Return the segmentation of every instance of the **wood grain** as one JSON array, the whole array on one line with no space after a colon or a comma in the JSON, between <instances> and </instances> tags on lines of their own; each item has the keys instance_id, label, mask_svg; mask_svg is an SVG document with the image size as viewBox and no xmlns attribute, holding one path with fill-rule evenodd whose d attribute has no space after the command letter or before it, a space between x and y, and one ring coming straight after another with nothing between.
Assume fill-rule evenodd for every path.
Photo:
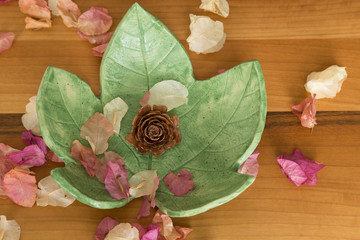
<instances>
[{"instance_id":1,"label":"wood grain","mask_svg":"<svg viewBox=\"0 0 360 240\"><path fill-rule=\"evenodd\" d=\"M218 69L232 67L244 61L255 59L260 61L265 78L268 97L268 115L265 130L258 149L261 153L259 158L260 170L255 183L241 195L228 203L200 215L188 218L176 218L174 224L194 229L188 240L209 239L247 239L311 240L360 239L360 161L358 152L360 148L360 0L301 0L297 1L279 0L230 0L230 17L225 19L198 9L200 1L188 0L141 0L140 3L167 26L185 46L193 63L195 76L199 79L206 79L216 74ZM24 15L20 12L16 1L4 4L0 4L0 32L15 31L16 40L12 48L0 55L0 141L20 149L25 146L19 135L24 129L21 125L21 117L28 99L36 93L46 67L50 65L62 68L75 74L90 84L95 94L99 92L99 67L102 60L91 55L91 45L77 36L76 29L67 29L59 18L54 18L52 29L37 31L24 31ZM95 209L78 202L67 208L43 207L22 208L7 200L0 200L0 213L18 221L22 229L22 240L92 239L97 225L103 217L110 216L121 222L136 222L136 216L141 204L137 199L120 209L104 210ZM289 104L298 103L307 96L303 86L309 72L322 70L333 64L347 66L349 78L344 82L343 88L336 98L317 101L317 125L312 132L300 126L299 120L289 112ZM189 13L209 16L224 23L227 39L225 46L220 52L206 55L198 55L189 51L186 42L189 31ZM318 174L318 185L297 187L288 181L281 171L275 157L284 153L290 153L296 148L300 148L306 157L327 165ZM107 7L114 19L113 30L134 0L75 0L83 12L93 5ZM37 181L50 174L50 170L63 164L47 163L35 169ZM140 220L140 224L147 225L152 220L148 217Z\"/></svg>"}]
</instances>

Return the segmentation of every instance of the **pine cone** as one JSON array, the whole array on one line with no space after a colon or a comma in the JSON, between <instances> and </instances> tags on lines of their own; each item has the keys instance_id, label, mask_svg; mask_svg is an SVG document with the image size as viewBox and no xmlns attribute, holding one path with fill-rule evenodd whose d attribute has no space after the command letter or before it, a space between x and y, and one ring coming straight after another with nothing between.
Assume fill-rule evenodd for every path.
<instances>
[{"instance_id":1,"label":"pine cone","mask_svg":"<svg viewBox=\"0 0 360 240\"><path fill-rule=\"evenodd\" d=\"M167 150L181 143L181 135L179 129L179 118L176 116L171 116L167 114L167 107L163 105L154 105L152 110L150 105L146 105L138 110L138 115L134 119L132 125L132 132L127 135L125 139L141 153L143 154L147 154L150 152L156 157L160 156Z\"/></svg>"}]
</instances>

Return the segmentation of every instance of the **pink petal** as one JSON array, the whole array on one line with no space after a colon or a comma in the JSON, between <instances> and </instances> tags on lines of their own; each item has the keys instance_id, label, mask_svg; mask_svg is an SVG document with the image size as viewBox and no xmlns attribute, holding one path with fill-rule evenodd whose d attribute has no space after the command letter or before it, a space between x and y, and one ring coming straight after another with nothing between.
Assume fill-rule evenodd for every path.
<instances>
[{"instance_id":1,"label":"pink petal","mask_svg":"<svg viewBox=\"0 0 360 240\"><path fill-rule=\"evenodd\" d=\"M108 15L108 10L104 8L100 7L91 7L89 10L80 15L78 19L78 28L83 34L88 35L90 36L103 34L107 32L110 28L112 24L112 17Z\"/></svg>"},{"instance_id":2,"label":"pink petal","mask_svg":"<svg viewBox=\"0 0 360 240\"><path fill-rule=\"evenodd\" d=\"M36 30L44 28L50 28L52 24L50 19L43 19L37 20L30 17L26 17L25 20L25 29L28 30Z\"/></svg>"},{"instance_id":3,"label":"pink petal","mask_svg":"<svg viewBox=\"0 0 360 240\"><path fill-rule=\"evenodd\" d=\"M98 57L102 57L105 52L108 45L108 43L104 43L106 44L103 44L93 48L92 51L93 49L93 55Z\"/></svg>"},{"instance_id":4,"label":"pink petal","mask_svg":"<svg viewBox=\"0 0 360 240\"><path fill-rule=\"evenodd\" d=\"M147 228L147 231L143 236L141 239L142 240L156 240L158 239L160 227L159 226L151 225Z\"/></svg>"},{"instance_id":5,"label":"pink petal","mask_svg":"<svg viewBox=\"0 0 360 240\"><path fill-rule=\"evenodd\" d=\"M96 155L104 153L108 147L108 140L113 134L114 128L112 124L107 117L102 114L97 112L81 127L80 132L80 136L88 141L91 146L92 149Z\"/></svg>"},{"instance_id":6,"label":"pink petal","mask_svg":"<svg viewBox=\"0 0 360 240\"><path fill-rule=\"evenodd\" d=\"M38 145L31 145L26 147L21 151L13 152L8 154L7 157L15 163L21 165L36 166L40 166L44 164L46 162L45 155Z\"/></svg>"},{"instance_id":7,"label":"pink petal","mask_svg":"<svg viewBox=\"0 0 360 240\"><path fill-rule=\"evenodd\" d=\"M104 183L105 178L108 170L107 169L107 162L111 161L112 162L116 162L122 165L124 165L124 161L122 157L116 153L114 152L109 151L104 153L104 157L101 159L100 160L101 166L97 169L96 176L100 182Z\"/></svg>"},{"instance_id":8,"label":"pink petal","mask_svg":"<svg viewBox=\"0 0 360 240\"><path fill-rule=\"evenodd\" d=\"M3 183L4 175L17 166L17 164L16 164L6 157L4 156L0 156L0 198L7 198L7 195L4 189L3 188Z\"/></svg>"},{"instance_id":9,"label":"pink petal","mask_svg":"<svg viewBox=\"0 0 360 240\"><path fill-rule=\"evenodd\" d=\"M17 204L26 207L32 207L36 200L37 186L35 177L31 175L30 176L31 172L18 168L14 169L5 174L3 182L3 186L5 191L9 198Z\"/></svg>"},{"instance_id":10,"label":"pink petal","mask_svg":"<svg viewBox=\"0 0 360 240\"><path fill-rule=\"evenodd\" d=\"M65 25L66 26L70 28L73 27L77 27L77 23L78 19L81 14L81 12L77 4L70 0L59 0L57 6L60 15Z\"/></svg>"},{"instance_id":11,"label":"pink petal","mask_svg":"<svg viewBox=\"0 0 360 240\"><path fill-rule=\"evenodd\" d=\"M7 155L7 154L12 152L19 151L19 150L13 148L5 144L1 143L0 144L0 157L3 156Z\"/></svg>"},{"instance_id":12,"label":"pink petal","mask_svg":"<svg viewBox=\"0 0 360 240\"><path fill-rule=\"evenodd\" d=\"M31 130L23 132L22 131L21 137L26 143L28 145L37 145L43 152L45 155L47 152L47 147L44 141L41 137L37 137L33 135Z\"/></svg>"},{"instance_id":13,"label":"pink petal","mask_svg":"<svg viewBox=\"0 0 360 240\"><path fill-rule=\"evenodd\" d=\"M0 0L0 3L5 3L10 1L12 0Z\"/></svg>"},{"instance_id":14,"label":"pink petal","mask_svg":"<svg viewBox=\"0 0 360 240\"><path fill-rule=\"evenodd\" d=\"M238 173L244 174L251 175L255 177L257 176L259 169L259 165L257 159L260 153L256 149L249 157L240 167L238 170Z\"/></svg>"},{"instance_id":15,"label":"pink petal","mask_svg":"<svg viewBox=\"0 0 360 240\"><path fill-rule=\"evenodd\" d=\"M93 178L95 175L97 170L100 166L100 162L99 160L93 151L89 148L82 145L78 140L74 140L72 144L71 152L71 156L79 160L85 168L90 177Z\"/></svg>"},{"instance_id":16,"label":"pink petal","mask_svg":"<svg viewBox=\"0 0 360 240\"><path fill-rule=\"evenodd\" d=\"M105 183L105 187L112 197L118 200L125 199L123 198L128 199L129 197L129 192L130 186L127 179L128 179L128 174L125 169L121 166L121 164L113 162L112 163L111 161L107 163L108 171L104 183Z\"/></svg>"},{"instance_id":17,"label":"pink petal","mask_svg":"<svg viewBox=\"0 0 360 240\"><path fill-rule=\"evenodd\" d=\"M313 98L307 98L299 104L297 105L291 105L291 109L294 114L297 115L300 120L303 127L312 128L316 125L316 116L315 118L316 112L316 96L315 94Z\"/></svg>"},{"instance_id":18,"label":"pink petal","mask_svg":"<svg viewBox=\"0 0 360 240\"><path fill-rule=\"evenodd\" d=\"M156 203L155 200L155 195L158 188L160 182L159 177L155 177L157 178L154 178L154 188L152 193L150 197L151 197L151 204L150 204L152 208L155 208Z\"/></svg>"},{"instance_id":19,"label":"pink petal","mask_svg":"<svg viewBox=\"0 0 360 240\"><path fill-rule=\"evenodd\" d=\"M167 240L175 240L181 237L181 234L178 233L173 225L173 223L170 217L159 210L155 213L155 215L152 221L152 224L159 226L160 226L160 230L159 231L160 235L166 239Z\"/></svg>"},{"instance_id":20,"label":"pink petal","mask_svg":"<svg viewBox=\"0 0 360 240\"><path fill-rule=\"evenodd\" d=\"M281 167L282 172L287 176L287 178L297 186L304 185L302 184L311 185L316 185L317 181L317 172L322 169L324 165L313 161L308 159L302 154L300 150L296 149L291 155L287 154L281 155L276 158L278 162Z\"/></svg>"},{"instance_id":21,"label":"pink petal","mask_svg":"<svg viewBox=\"0 0 360 240\"><path fill-rule=\"evenodd\" d=\"M218 70L218 74L220 74L228 70L224 68L225 69L222 69Z\"/></svg>"},{"instance_id":22,"label":"pink petal","mask_svg":"<svg viewBox=\"0 0 360 240\"><path fill-rule=\"evenodd\" d=\"M146 232L147 232L145 228L144 227L143 228L141 224L137 223L130 223L132 227L134 227L138 229L139 233L139 238L141 239Z\"/></svg>"},{"instance_id":23,"label":"pink petal","mask_svg":"<svg viewBox=\"0 0 360 240\"><path fill-rule=\"evenodd\" d=\"M164 181L165 185L167 185L172 193L177 196L180 196L185 194L194 187L194 182L190 180L188 180L194 176L185 170L181 170L179 174L175 175L173 172L169 171L169 174L165 176Z\"/></svg>"},{"instance_id":24,"label":"pink petal","mask_svg":"<svg viewBox=\"0 0 360 240\"><path fill-rule=\"evenodd\" d=\"M15 37L15 34L11 32L7 32L9 33L0 33L0 53L8 49L12 46L13 41Z\"/></svg>"},{"instance_id":25,"label":"pink petal","mask_svg":"<svg viewBox=\"0 0 360 240\"><path fill-rule=\"evenodd\" d=\"M113 228L119 224L119 222L109 217L105 217L99 224L97 228L96 232L94 236L95 240L104 240L106 236Z\"/></svg>"},{"instance_id":26,"label":"pink petal","mask_svg":"<svg viewBox=\"0 0 360 240\"><path fill-rule=\"evenodd\" d=\"M52 151L50 149L46 155L46 159L51 161L54 162L62 162L60 163L64 162Z\"/></svg>"},{"instance_id":27,"label":"pink petal","mask_svg":"<svg viewBox=\"0 0 360 240\"><path fill-rule=\"evenodd\" d=\"M41 19L49 19L51 18L50 9L49 9L46 1L44 0L19 0L19 4L20 10L21 12L30 16Z\"/></svg>"},{"instance_id":28,"label":"pink petal","mask_svg":"<svg viewBox=\"0 0 360 240\"><path fill-rule=\"evenodd\" d=\"M80 37L89 41L89 43L93 44L97 44L101 45L109 42L114 32L109 32L99 35L92 36L86 35L79 30L77 32Z\"/></svg>"},{"instance_id":29,"label":"pink petal","mask_svg":"<svg viewBox=\"0 0 360 240\"><path fill-rule=\"evenodd\" d=\"M140 102L138 103L142 106L148 105L148 103L150 99L151 95L150 91L147 91Z\"/></svg>"},{"instance_id":30,"label":"pink petal","mask_svg":"<svg viewBox=\"0 0 360 240\"><path fill-rule=\"evenodd\" d=\"M193 229L188 228L184 228L177 226L175 226L176 231L180 234L181 234L181 237L176 240L184 240L187 236L192 230Z\"/></svg>"},{"instance_id":31,"label":"pink petal","mask_svg":"<svg viewBox=\"0 0 360 240\"><path fill-rule=\"evenodd\" d=\"M143 201L141 208L137 216L137 219L140 219L142 217L149 216L150 214L150 203L149 198L148 196L144 196L142 197Z\"/></svg>"}]
</instances>

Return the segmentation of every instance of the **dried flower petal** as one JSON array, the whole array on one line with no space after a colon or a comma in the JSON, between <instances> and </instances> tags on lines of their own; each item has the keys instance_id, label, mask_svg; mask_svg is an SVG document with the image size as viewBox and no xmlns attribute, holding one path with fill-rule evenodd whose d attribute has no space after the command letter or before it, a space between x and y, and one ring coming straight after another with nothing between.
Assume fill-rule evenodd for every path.
<instances>
[{"instance_id":1,"label":"dried flower petal","mask_svg":"<svg viewBox=\"0 0 360 240\"><path fill-rule=\"evenodd\" d=\"M109 42L114 32L109 32L99 35L90 36L83 33L79 30L77 32L80 37L89 41L89 43L93 44L97 44L101 45Z\"/></svg>"},{"instance_id":2,"label":"dried flower petal","mask_svg":"<svg viewBox=\"0 0 360 240\"><path fill-rule=\"evenodd\" d=\"M141 224L137 223L133 222L135 223L130 223L132 227L134 227L138 229L139 233L139 238L142 239L143 235L146 234L147 231Z\"/></svg>"},{"instance_id":3,"label":"dried flower petal","mask_svg":"<svg viewBox=\"0 0 360 240\"><path fill-rule=\"evenodd\" d=\"M181 237L181 234L177 232L177 231L173 225L173 223L170 217L159 210L155 213L152 223L155 225L160 226L160 230L159 231L160 235L166 239L167 240L176 240Z\"/></svg>"},{"instance_id":4,"label":"dried flower petal","mask_svg":"<svg viewBox=\"0 0 360 240\"><path fill-rule=\"evenodd\" d=\"M125 199L123 198L128 199L129 197L129 190L130 186L127 179L128 179L128 174L125 169L121 166L121 164L113 162L112 163L111 161L107 163L108 172L105 179L104 184L105 182L105 187L112 197L118 200Z\"/></svg>"},{"instance_id":5,"label":"dried flower petal","mask_svg":"<svg viewBox=\"0 0 360 240\"><path fill-rule=\"evenodd\" d=\"M90 36L103 34L109 31L110 28L112 24L112 17L108 15L108 10L104 8L100 7L91 7L89 10L80 15L78 19L78 29L83 33Z\"/></svg>"},{"instance_id":6,"label":"dried flower petal","mask_svg":"<svg viewBox=\"0 0 360 240\"><path fill-rule=\"evenodd\" d=\"M37 189L36 180L34 176L30 175L32 172L24 170L20 168L15 168L6 173L4 177L3 183L3 187L8 197L14 202L19 205L26 207L32 207L36 201L36 197Z\"/></svg>"},{"instance_id":7,"label":"dried flower petal","mask_svg":"<svg viewBox=\"0 0 360 240\"><path fill-rule=\"evenodd\" d=\"M17 164L16 164L12 161L6 157L4 156L0 156L0 198L7 198L7 195L4 189L3 188L3 183L4 175L17 166Z\"/></svg>"},{"instance_id":8,"label":"dried flower petal","mask_svg":"<svg viewBox=\"0 0 360 240\"><path fill-rule=\"evenodd\" d=\"M50 11L45 0L19 0L19 4L20 10L21 12L30 16L33 17L40 19L50 19L51 17Z\"/></svg>"},{"instance_id":9,"label":"dried flower petal","mask_svg":"<svg viewBox=\"0 0 360 240\"><path fill-rule=\"evenodd\" d=\"M294 114L297 115L300 120L303 127L312 128L317 124L315 114L316 116L316 93L313 98L307 98L299 104L297 105L291 105L291 109Z\"/></svg>"},{"instance_id":10,"label":"dried flower petal","mask_svg":"<svg viewBox=\"0 0 360 240\"><path fill-rule=\"evenodd\" d=\"M43 152L45 155L47 152L47 147L44 141L41 137L37 137L33 135L31 130L24 132L22 132L21 137L26 143L28 145L37 145Z\"/></svg>"},{"instance_id":11,"label":"dried flower petal","mask_svg":"<svg viewBox=\"0 0 360 240\"><path fill-rule=\"evenodd\" d=\"M10 153L6 156L10 159L15 163L20 165L35 166L39 166L43 165L46 161L44 152L40 149L38 145L32 145L25 147L22 151L18 151Z\"/></svg>"},{"instance_id":12,"label":"dried flower petal","mask_svg":"<svg viewBox=\"0 0 360 240\"><path fill-rule=\"evenodd\" d=\"M62 163L63 161L52 151L50 149L46 155L46 159L51 161L54 162L58 162Z\"/></svg>"},{"instance_id":13,"label":"dried flower petal","mask_svg":"<svg viewBox=\"0 0 360 240\"><path fill-rule=\"evenodd\" d=\"M0 53L8 49L12 46L13 41L15 38L15 34L11 32L7 32L9 33L0 33Z\"/></svg>"},{"instance_id":14,"label":"dried flower petal","mask_svg":"<svg viewBox=\"0 0 360 240\"><path fill-rule=\"evenodd\" d=\"M60 14L59 10L57 6L59 0L48 0L48 4L49 8L51 11L52 15L59 16L60 16Z\"/></svg>"},{"instance_id":15,"label":"dried flower petal","mask_svg":"<svg viewBox=\"0 0 360 240\"><path fill-rule=\"evenodd\" d=\"M121 127L121 121L122 119L125 115L128 110L128 106L122 99L118 97L107 103L104 107L104 114L109 120L112 124L114 128L114 132L118 135Z\"/></svg>"},{"instance_id":16,"label":"dried flower petal","mask_svg":"<svg viewBox=\"0 0 360 240\"><path fill-rule=\"evenodd\" d=\"M103 57L103 55L105 52L108 45L108 43L106 43L101 45L100 45L96 47L92 48L93 55L99 57Z\"/></svg>"},{"instance_id":17,"label":"dried flower petal","mask_svg":"<svg viewBox=\"0 0 360 240\"><path fill-rule=\"evenodd\" d=\"M227 1L228 0L201 0L202 3L201 4L199 8L205 10L205 11L209 11L226 18L229 14L229 5Z\"/></svg>"},{"instance_id":18,"label":"dried flower petal","mask_svg":"<svg viewBox=\"0 0 360 240\"><path fill-rule=\"evenodd\" d=\"M205 16L198 16L191 14L190 15L191 22L190 27L191 34L186 40L189 44L190 50L195 52L198 54L202 53L204 54L216 52L220 50L223 46L226 39L226 35L224 31L223 23L219 21L212 21L209 17Z\"/></svg>"},{"instance_id":19,"label":"dried flower petal","mask_svg":"<svg viewBox=\"0 0 360 240\"><path fill-rule=\"evenodd\" d=\"M96 155L104 153L108 147L108 140L113 133L114 129L113 126L109 120L104 115L99 113L96 113L81 127L80 132L80 136L88 141L91 146L92 149Z\"/></svg>"},{"instance_id":20,"label":"dried flower petal","mask_svg":"<svg viewBox=\"0 0 360 240\"><path fill-rule=\"evenodd\" d=\"M4 156L12 152L15 152L20 150L18 150L13 148L5 144L1 143L0 144L0 157Z\"/></svg>"},{"instance_id":21,"label":"dried flower petal","mask_svg":"<svg viewBox=\"0 0 360 240\"><path fill-rule=\"evenodd\" d=\"M147 232L145 233L141 239L142 240L156 240L158 239L160 227L159 226L155 226L153 225L147 228Z\"/></svg>"},{"instance_id":22,"label":"dried flower petal","mask_svg":"<svg viewBox=\"0 0 360 240\"><path fill-rule=\"evenodd\" d=\"M26 17L25 20L25 29L28 30L36 30L44 28L50 28L52 24L50 19L43 19L37 20L35 19L30 17Z\"/></svg>"},{"instance_id":23,"label":"dried flower petal","mask_svg":"<svg viewBox=\"0 0 360 240\"><path fill-rule=\"evenodd\" d=\"M29 99L30 102L26 105L26 115L25 113L22 117L22 121L23 125L27 130L31 130L33 134L38 135L36 136L41 136L40 128L39 127L39 123L37 115L36 106L37 97L35 96L34 96Z\"/></svg>"},{"instance_id":24,"label":"dried flower petal","mask_svg":"<svg viewBox=\"0 0 360 240\"><path fill-rule=\"evenodd\" d=\"M55 206L66 207L72 204L75 200L75 198L69 194L56 183L51 176L49 176L44 178L38 182L38 187L39 189L37 193L37 197L36 202L37 202L37 206Z\"/></svg>"},{"instance_id":25,"label":"dried flower petal","mask_svg":"<svg viewBox=\"0 0 360 240\"><path fill-rule=\"evenodd\" d=\"M291 155L287 154L281 155L276 158L281 167L282 172L287 176L287 178L297 186L304 185L302 184L311 185L316 185L317 181L317 172L322 169L324 165L308 159L302 154L300 150L296 149Z\"/></svg>"},{"instance_id":26,"label":"dried flower petal","mask_svg":"<svg viewBox=\"0 0 360 240\"><path fill-rule=\"evenodd\" d=\"M194 182L190 180L193 176L192 174L185 170L181 170L179 174L175 175L172 171L169 171L169 174L166 175L164 179L164 184L168 186L170 191L175 195L180 196L185 194L194 187Z\"/></svg>"},{"instance_id":27,"label":"dried flower petal","mask_svg":"<svg viewBox=\"0 0 360 240\"><path fill-rule=\"evenodd\" d=\"M137 219L140 219L141 217L145 217L150 215L150 205L149 196L144 196L142 197L143 201L142 204L137 216Z\"/></svg>"},{"instance_id":28,"label":"dried flower petal","mask_svg":"<svg viewBox=\"0 0 360 240\"><path fill-rule=\"evenodd\" d=\"M100 161L93 151L89 148L82 145L78 140L74 140L72 144L71 152L71 156L79 160L85 168L90 177L92 178L96 175L97 170L100 166Z\"/></svg>"},{"instance_id":29,"label":"dried flower petal","mask_svg":"<svg viewBox=\"0 0 360 240\"><path fill-rule=\"evenodd\" d=\"M257 159L260 153L258 152L260 151L255 150L249 157L240 167L238 170L238 173L244 174L251 175L255 177L257 176L259 170L259 166L258 161Z\"/></svg>"},{"instance_id":30,"label":"dried flower petal","mask_svg":"<svg viewBox=\"0 0 360 240\"><path fill-rule=\"evenodd\" d=\"M176 240L184 240L191 231L192 233L192 229L188 228L178 227L180 226L175 226L176 231L182 236Z\"/></svg>"},{"instance_id":31,"label":"dried flower petal","mask_svg":"<svg viewBox=\"0 0 360 240\"><path fill-rule=\"evenodd\" d=\"M14 220L7 220L6 216L2 215L0 217L0 239L3 240L18 240L20 239L21 229L18 223Z\"/></svg>"},{"instance_id":32,"label":"dried flower petal","mask_svg":"<svg viewBox=\"0 0 360 240\"><path fill-rule=\"evenodd\" d=\"M0 0L0 3L6 3L12 1L10 0Z\"/></svg>"},{"instance_id":33,"label":"dried flower petal","mask_svg":"<svg viewBox=\"0 0 360 240\"><path fill-rule=\"evenodd\" d=\"M188 97L188 91L186 87L178 81L170 80L165 80L155 84L144 96L140 103L141 106L150 105L150 106L157 105L162 105L166 106L169 111L184 104L187 104L188 100L187 95Z\"/></svg>"},{"instance_id":34,"label":"dried flower petal","mask_svg":"<svg viewBox=\"0 0 360 240\"><path fill-rule=\"evenodd\" d=\"M71 0L58 0L57 8L58 8L60 16L61 16L63 21L65 25L66 26L70 28L73 27L77 27L77 23L78 19L81 14L81 12L77 4L75 3Z\"/></svg>"},{"instance_id":35,"label":"dried flower petal","mask_svg":"<svg viewBox=\"0 0 360 240\"><path fill-rule=\"evenodd\" d=\"M109 217L105 217L98 225L96 232L94 236L95 240L104 240L106 236L113 228L119 224L119 222Z\"/></svg>"},{"instance_id":36,"label":"dried flower petal","mask_svg":"<svg viewBox=\"0 0 360 240\"><path fill-rule=\"evenodd\" d=\"M155 170L145 170L135 174L129 179L130 189L130 195L136 198L143 196L150 195L154 192L155 184L154 179L157 178L157 171Z\"/></svg>"},{"instance_id":37,"label":"dried flower petal","mask_svg":"<svg viewBox=\"0 0 360 240\"><path fill-rule=\"evenodd\" d=\"M305 85L306 90L310 93L315 97L316 93L316 99L329 98L335 98L336 94L340 92L343 82L347 79L347 73L345 69L347 67L340 67L336 65L333 65L321 72L314 72L308 75L307 79L307 83Z\"/></svg>"},{"instance_id":38,"label":"dried flower petal","mask_svg":"<svg viewBox=\"0 0 360 240\"><path fill-rule=\"evenodd\" d=\"M114 152L109 151L104 153L104 157L100 159L100 164L101 166L97 169L96 176L100 182L104 183L105 178L108 171L106 163L110 161L112 162L116 162L120 164L120 165L124 165L124 161L122 157L116 153Z\"/></svg>"},{"instance_id":39,"label":"dried flower petal","mask_svg":"<svg viewBox=\"0 0 360 240\"><path fill-rule=\"evenodd\" d=\"M105 240L139 240L139 232L136 227L132 227L129 223L120 223L109 232L106 237Z\"/></svg>"},{"instance_id":40,"label":"dried flower petal","mask_svg":"<svg viewBox=\"0 0 360 240\"><path fill-rule=\"evenodd\" d=\"M225 68L224 69L220 69L218 70L218 74L220 74L228 70Z\"/></svg>"}]
</instances>

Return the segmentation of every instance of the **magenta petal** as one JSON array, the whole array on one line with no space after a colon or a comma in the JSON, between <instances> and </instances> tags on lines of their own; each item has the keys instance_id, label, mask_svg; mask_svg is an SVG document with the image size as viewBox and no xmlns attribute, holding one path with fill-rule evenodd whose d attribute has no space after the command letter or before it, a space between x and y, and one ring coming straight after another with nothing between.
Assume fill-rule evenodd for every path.
<instances>
[{"instance_id":1,"label":"magenta petal","mask_svg":"<svg viewBox=\"0 0 360 240\"><path fill-rule=\"evenodd\" d=\"M151 204L150 203L149 198L148 196L144 196L142 197L143 201L141 208L137 216L137 219L140 219L142 217L149 216L150 214L150 208Z\"/></svg>"},{"instance_id":2,"label":"magenta petal","mask_svg":"<svg viewBox=\"0 0 360 240\"><path fill-rule=\"evenodd\" d=\"M41 137L37 137L33 135L31 130L23 132L22 131L21 137L26 143L28 145L38 145L38 146L43 152L45 155L47 152L47 147L44 141Z\"/></svg>"},{"instance_id":3,"label":"magenta petal","mask_svg":"<svg viewBox=\"0 0 360 240\"><path fill-rule=\"evenodd\" d=\"M5 3L10 1L12 0L0 0L0 3Z\"/></svg>"},{"instance_id":4,"label":"magenta petal","mask_svg":"<svg viewBox=\"0 0 360 240\"><path fill-rule=\"evenodd\" d=\"M157 240L159 235L160 226L158 226L151 224L147 229L146 235L145 233L141 239L142 240Z\"/></svg>"},{"instance_id":5,"label":"magenta petal","mask_svg":"<svg viewBox=\"0 0 360 240\"><path fill-rule=\"evenodd\" d=\"M225 69L222 69L218 70L218 74L220 74L228 70L224 68Z\"/></svg>"},{"instance_id":6,"label":"magenta petal","mask_svg":"<svg viewBox=\"0 0 360 240\"><path fill-rule=\"evenodd\" d=\"M106 163L108 170L104 183L105 183L105 187L111 196L115 199L119 200L124 199L128 199L129 197L129 192L130 186L128 182L128 174L124 168L118 163L109 161L111 162Z\"/></svg>"},{"instance_id":7,"label":"magenta petal","mask_svg":"<svg viewBox=\"0 0 360 240\"><path fill-rule=\"evenodd\" d=\"M146 230L141 224L137 223L130 223L131 226L137 228L139 232L139 238L141 239L143 235L147 232Z\"/></svg>"},{"instance_id":8,"label":"magenta petal","mask_svg":"<svg viewBox=\"0 0 360 240\"><path fill-rule=\"evenodd\" d=\"M120 223L109 217L105 217L99 224L97 228L96 232L94 236L95 240L104 240L109 231L111 231L111 230Z\"/></svg>"},{"instance_id":9,"label":"magenta petal","mask_svg":"<svg viewBox=\"0 0 360 240\"><path fill-rule=\"evenodd\" d=\"M282 172L287 176L287 178L297 186L304 185L302 184L309 185L316 185L317 181L317 172L325 166L322 164L318 163L306 158L301 152L300 150L296 149L291 155L287 154L281 155L276 158L278 162L281 167Z\"/></svg>"},{"instance_id":10,"label":"magenta petal","mask_svg":"<svg viewBox=\"0 0 360 240\"><path fill-rule=\"evenodd\" d=\"M164 181L165 185L167 185L172 193L177 196L180 196L185 194L194 187L194 182L190 180L193 176L192 174L185 170L181 170L179 174L175 175L174 173L170 171L168 175L165 176Z\"/></svg>"},{"instance_id":11,"label":"magenta petal","mask_svg":"<svg viewBox=\"0 0 360 240\"><path fill-rule=\"evenodd\" d=\"M36 166L40 166L44 164L46 162L45 155L41 149L36 145L31 145L24 148L23 151L19 151L10 153L6 156L10 159L15 163L21 165Z\"/></svg>"},{"instance_id":12,"label":"magenta petal","mask_svg":"<svg viewBox=\"0 0 360 240\"><path fill-rule=\"evenodd\" d=\"M257 176L259 169L259 165L257 159L260 153L256 149L249 157L240 167L238 171L238 173L244 174L251 175L255 177Z\"/></svg>"}]
</instances>

